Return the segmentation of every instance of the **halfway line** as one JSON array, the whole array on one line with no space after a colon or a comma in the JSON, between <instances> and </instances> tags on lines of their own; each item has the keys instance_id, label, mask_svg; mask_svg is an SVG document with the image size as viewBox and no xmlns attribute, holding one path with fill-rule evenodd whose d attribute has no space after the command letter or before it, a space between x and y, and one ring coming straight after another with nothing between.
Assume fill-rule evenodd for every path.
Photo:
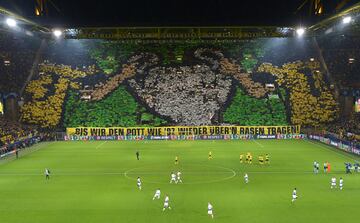
<instances>
[{"instance_id":1,"label":"halfway line","mask_svg":"<svg viewBox=\"0 0 360 223\"><path fill-rule=\"evenodd\" d=\"M51 174L53 176L92 176L121 175L125 175L127 178L127 175L140 175L153 176L151 175L158 176L164 176L164 175L168 176L170 174L167 172L138 172L132 171L134 173L127 171L125 172L59 172ZM197 172L191 171L187 172L183 172L184 175L192 176L217 175L228 174L232 173L233 176L245 173L252 174L312 174L317 175L312 171L234 171L232 170L227 172L226 171L220 172L200 172L202 171ZM0 171L0 176L40 176L45 175L39 172L37 173L23 173L19 172L17 173L5 172L1 173ZM337 174L340 172L333 172L333 174ZM321 175L323 174L318 174Z\"/></svg>"}]
</instances>

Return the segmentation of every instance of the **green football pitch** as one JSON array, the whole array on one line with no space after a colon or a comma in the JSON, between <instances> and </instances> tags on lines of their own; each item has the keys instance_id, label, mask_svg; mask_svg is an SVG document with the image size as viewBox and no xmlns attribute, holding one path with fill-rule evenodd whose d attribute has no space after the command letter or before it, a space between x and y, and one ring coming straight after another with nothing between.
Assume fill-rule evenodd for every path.
<instances>
[{"instance_id":1,"label":"green football pitch","mask_svg":"<svg viewBox=\"0 0 360 223\"><path fill-rule=\"evenodd\" d=\"M250 140L246 141L97 141L41 143L26 151L21 151L19 160L12 157L0 161L0 222L9 223L35 223L70 222L74 223L143 222L227 222L272 222L277 223L302 222L356 222L359 217L360 185L360 173L345 174L344 162L354 163L359 158L324 145L304 140ZM344 179L344 190L330 189L330 181L333 176ZM171 171L181 171L183 183L169 184ZM239 163L239 155L250 151L254 157L252 164ZM270 164L261 166L258 162L258 155L270 154ZM169 194L171 210L162 211L165 194ZM214 220L207 215L207 202L213 204ZM320 164L320 174L313 174L313 163L316 159ZM327 160L331 165L331 173L323 173L323 164ZM152 199L156 188L161 189L161 197L158 201ZM46 180L44 174L45 167L51 169L51 180ZM292 190L297 187L298 199L292 204ZM137 188L136 179L139 175L142 180L142 191ZM244 183L244 172L249 174L249 184ZM138 149L140 153L140 161L136 160L135 153ZM208 161L208 151L212 151L213 159ZM174 164L175 155L179 157L179 165Z\"/></svg>"}]
</instances>

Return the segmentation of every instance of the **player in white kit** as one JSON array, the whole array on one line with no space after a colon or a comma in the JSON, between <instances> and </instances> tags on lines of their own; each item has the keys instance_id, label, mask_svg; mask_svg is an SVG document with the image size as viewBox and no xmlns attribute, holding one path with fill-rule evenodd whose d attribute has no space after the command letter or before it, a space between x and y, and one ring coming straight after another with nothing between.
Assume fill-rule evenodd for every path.
<instances>
[{"instance_id":1,"label":"player in white kit","mask_svg":"<svg viewBox=\"0 0 360 223\"><path fill-rule=\"evenodd\" d=\"M296 201L297 197L297 190L295 187L292 194L292 202Z\"/></svg>"},{"instance_id":2,"label":"player in white kit","mask_svg":"<svg viewBox=\"0 0 360 223\"><path fill-rule=\"evenodd\" d=\"M319 171L319 164L320 163L316 162L316 172L318 175Z\"/></svg>"},{"instance_id":3,"label":"player in white kit","mask_svg":"<svg viewBox=\"0 0 360 223\"><path fill-rule=\"evenodd\" d=\"M45 171L45 176L48 181L50 178L50 170L46 168Z\"/></svg>"},{"instance_id":4,"label":"player in white kit","mask_svg":"<svg viewBox=\"0 0 360 223\"><path fill-rule=\"evenodd\" d=\"M176 174L172 172L171 174L171 178L170 183L176 182L175 183L177 182L176 178Z\"/></svg>"},{"instance_id":5,"label":"player in white kit","mask_svg":"<svg viewBox=\"0 0 360 223\"><path fill-rule=\"evenodd\" d=\"M339 185L341 191L343 188L343 180L340 176Z\"/></svg>"},{"instance_id":6,"label":"player in white kit","mask_svg":"<svg viewBox=\"0 0 360 223\"><path fill-rule=\"evenodd\" d=\"M208 215L212 217L210 218L214 218L213 211L213 207L209 201L208 203Z\"/></svg>"},{"instance_id":7,"label":"player in white kit","mask_svg":"<svg viewBox=\"0 0 360 223\"><path fill-rule=\"evenodd\" d=\"M177 173L177 178L176 183L182 183L181 177L181 173L179 170Z\"/></svg>"},{"instance_id":8,"label":"player in white kit","mask_svg":"<svg viewBox=\"0 0 360 223\"><path fill-rule=\"evenodd\" d=\"M142 189L141 185L141 183L142 185L141 180L139 176L137 179L137 185L140 191Z\"/></svg>"},{"instance_id":9,"label":"player in white kit","mask_svg":"<svg viewBox=\"0 0 360 223\"><path fill-rule=\"evenodd\" d=\"M317 162L315 160L313 165L315 166L313 166L314 170L315 175L317 172L318 174L317 170L316 166L317 168Z\"/></svg>"},{"instance_id":10,"label":"player in white kit","mask_svg":"<svg viewBox=\"0 0 360 223\"><path fill-rule=\"evenodd\" d=\"M155 198L158 199L160 199L161 193L160 188L158 188L155 193L153 197L153 200L155 200Z\"/></svg>"},{"instance_id":11,"label":"player in white kit","mask_svg":"<svg viewBox=\"0 0 360 223\"><path fill-rule=\"evenodd\" d=\"M336 179L337 178L333 177L331 179L331 189L336 188Z\"/></svg>"},{"instance_id":12,"label":"player in white kit","mask_svg":"<svg viewBox=\"0 0 360 223\"><path fill-rule=\"evenodd\" d=\"M244 178L246 185L249 181L247 173L245 173Z\"/></svg>"},{"instance_id":13,"label":"player in white kit","mask_svg":"<svg viewBox=\"0 0 360 223\"><path fill-rule=\"evenodd\" d=\"M165 209L169 209L170 211L171 207L169 205L169 198L167 194L165 197L163 211L165 211Z\"/></svg>"}]
</instances>

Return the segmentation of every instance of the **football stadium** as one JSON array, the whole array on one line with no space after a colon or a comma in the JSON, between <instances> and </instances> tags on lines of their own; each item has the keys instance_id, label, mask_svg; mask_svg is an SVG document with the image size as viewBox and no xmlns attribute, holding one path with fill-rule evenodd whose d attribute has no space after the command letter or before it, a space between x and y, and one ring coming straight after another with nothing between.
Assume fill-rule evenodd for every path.
<instances>
[{"instance_id":1,"label":"football stadium","mask_svg":"<svg viewBox=\"0 0 360 223\"><path fill-rule=\"evenodd\" d=\"M196 25L177 24L163 25L169 13L156 17L151 25L129 22L99 23L104 14L89 13L92 17L81 24L73 19L68 9L76 13L92 10L79 3L49 0L19 1L0 1L0 223L58 223L149 222L222 222L272 222L276 223L301 222L355 222L359 218L360 182L360 2L348 0L330 1L322 0L295 1L294 8L287 8L296 21L286 17L280 22L266 16L267 25L225 20L220 24L209 22ZM162 7L157 4L143 3L145 7ZM234 11L222 5L222 10ZM251 21L258 15L253 11ZM203 10L216 10L206 6ZM134 10L129 10L126 15L133 14ZM187 15L186 9L179 14Z\"/></svg>"}]
</instances>

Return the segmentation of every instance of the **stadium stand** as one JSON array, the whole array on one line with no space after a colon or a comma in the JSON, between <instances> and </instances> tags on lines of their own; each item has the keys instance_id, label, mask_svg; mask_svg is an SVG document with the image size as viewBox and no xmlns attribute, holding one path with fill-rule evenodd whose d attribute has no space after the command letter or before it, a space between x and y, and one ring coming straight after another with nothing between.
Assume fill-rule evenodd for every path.
<instances>
[{"instance_id":1,"label":"stadium stand","mask_svg":"<svg viewBox=\"0 0 360 223\"><path fill-rule=\"evenodd\" d=\"M304 1L297 11L310 4L310 14L315 13L314 23L301 19L303 25L294 27L266 26L147 27L93 27L90 22L98 19L107 4L117 12L116 20L125 10L140 20L139 8L125 7L129 3L121 2L120 10L114 3L97 2L96 14L89 1L84 1L80 12L75 6L75 1L57 6L61 1L36 0L34 22L0 7L0 221L8 223L29 219L29 223L56 222L163 222L171 218L184 222L238 222L240 218L247 223L272 221L280 223L295 222L350 222L357 217L360 177L359 159L360 151L360 46L359 35L360 2L355 8L332 15L323 5L324 0ZM228 9L225 2L216 1L217 14L223 10L228 20L234 20L231 10L239 14L242 7L259 19L263 13L257 6L247 9L244 1ZM81 17L90 24L80 28L75 23L56 28L51 20L54 6L63 21ZM193 11L188 2L182 2L188 18L193 13L206 22L206 13L213 5L211 1L199 5L202 9ZM270 7L277 1L266 1L262 8L269 12L269 21L275 20L278 13ZM155 11L150 9L157 4L151 1L140 8L154 16ZM167 4L160 4L161 14L166 20L168 11L174 17L174 10L164 10ZM87 11L91 12L91 20L80 15ZM289 1L281 6L281 11L287 11ZM174 1L169 5L182 9ZM72 10L77 16L66 16ZM357 32L347 32L352 26Z\"/></svg>"},{"instance_id":2,"label":"stadium stand","mask_svg":"<svg viewBox=\"0 0 360 223\"><path fill-rule=\"evenodd\" d=\"M274 124L282 124L289 123L307 125L330 122L337 117L337 104L321 71L319 62L296 62L284 63L280 69L268 63L256 62L249 70L246 63L253 54L236 58L226 57L227 52L225 47L223 52L209 48L202 48L200 42L196 49L186 51L186 60L183 64L163 65L163 55L156 55L156 52L142 52L131 57L124 63L118 63L118 69L99 81L91 81L92 76L103 75L104 66L98 62L90 66L79 64L78 68L46 60L37 67L38 71L30 83L25 87L25 103L21 109L21 119L25 122L47 128L52 128L62 126L89 124L100 126L112 126L117 123L127 126L141 124L141 118L137 113L141 110L146 110L148 114L157 117L156 123L161 124L199 125L222 124L227 123L245 125ZM94 108L84 114L84 108L98 103L102 103L114 94L119 91L127 97L134 97L135 101L132 105L138 108L128 110L127 114L123 113L124 121L116 121L118 113L105 114L97 109L95 115L91 112ZM111 106L120 106L112 102L108 110L120 109ZM308 101L301 101L300 98L308 98ZM114 42L114 47L118 47L119 43ZM70 106L72 115L68 117ZM83 104L84 107L75 105ZM102 113L104 117L98 117ZM246 43L236 43L246 45Z\"/></svg>"},{"instance_id":3,"label":"stadium stand","mask_svg":"<svg viewBox=\"0 0 360 223\"><path fill-rule=\"evenodd\" d=\"M36 130L34 128L27 126L21 125L17 122L13 122L6 119L2 117L0 117L0 146L13 143L19 139L23 137L26 137L31 136L36 134Z\"/></svg>"},{"instance_id":4,"label":"stadium stand","mask_svg":"<svg viewBox=\"0 0 360 223\"><path fill-rule=\"evenodd\" d=\"M1 53L0 75L0 88L2 93L18 92L23 99L20 110L20 123L36 126L40 128L63 131L66 127L87 126L152 126L175 125L276 125L298 124L307 127L319 127L333 132L337 129L343 129L343 132L358 134L357 115L347 118L341 117L338 98L334 91L334 86L340 89L348 87L358 80L359 67L358 63L360 46L356 39L348 36L341 36L334 38L321 36L314 40L308 39L300 44L297 39L282 39L276 38L245 40L230 42L206 42L198 41L175 43L144 42L140 43L100 40L66 40L57 42L45 41L33 36L16 34L8 30L0 36ZM320 48L314 47L315 40Z\"/></svg>"},{"instance_id":5,"label":"stadium stand","mask_svg":"<svg viewBox=\"0 0 360 223\"><path fill-rule=\"evenodd\" d=\"M360 45L358 40L354 37L343 35L337 38L319 38L319 43L321 47L324 57L324 59L331 75L337 81L343 86L348 86L355 83L360 81L359 75L357 75L360 71L360 67L358 61L359 61Z\"/></svg>"},{"instance_id":6,"label":"stadium stand","mask_svg":"<svg viewBox=\"0 0 360 223\"><path fill-rule=\"evenodd\" d=\"M92 75L103 75L99 63L88 66L79 63L77 67L61 64L46 59L37 66L35 76L25 87L25 102L21 109L21 120L26 123L38 125L45 128L62 126L61 120L71 120L71 116L62 118L70 90L73 91L72 96L78 95L77 101L86 104L86 98L98 104L122 85L127 93L135 96L136 102L146 108L151 114L167 120L169 124L194 125L207 125L217 123L223 123L257 125L261 123L276 124L289 123L307 125L313 125L330 122L337 118L337 105L318 61L308 62L297 61L284 63L279 67L266 63L257 62L250 71L245 69L247 60L255 55L248 55L235 58L226 58L226 49L222 51L202 48L200 43L196 51L187 51L187 64L172 66L163 66L155 52L136 54L123 64L119 63L118 74L109 75L103 80L86 85ZM139 124L139 120L132 120L127 125L134 125ZM84 115L78 124L91 117ZM105 125L100 120L96 125L101 126ZM231 105L238 102L237 108ZM107 122L108 127L115 123ZM41 56L46 58L46 53ZM256 77L262 81L257 81Z\"/></svg>"},{"instance_id":7,"label":"stadium stand","mask_svg":"<svg viewBox=\"0 0 360 223\"><path fill-rule=\"evenodd\" d=\"M1 62L0 67L0 71L2 75L0 75L0 88L3 93L5 92L9 93L11 92L15 92L19 93L21 89L24 85L35 61L36 52L40 45L40 41L37 39L30 36L17 34L12 32L1 32L0 39L0 44L1 48L0 55Z\"/></svg>"}]
</instances>

